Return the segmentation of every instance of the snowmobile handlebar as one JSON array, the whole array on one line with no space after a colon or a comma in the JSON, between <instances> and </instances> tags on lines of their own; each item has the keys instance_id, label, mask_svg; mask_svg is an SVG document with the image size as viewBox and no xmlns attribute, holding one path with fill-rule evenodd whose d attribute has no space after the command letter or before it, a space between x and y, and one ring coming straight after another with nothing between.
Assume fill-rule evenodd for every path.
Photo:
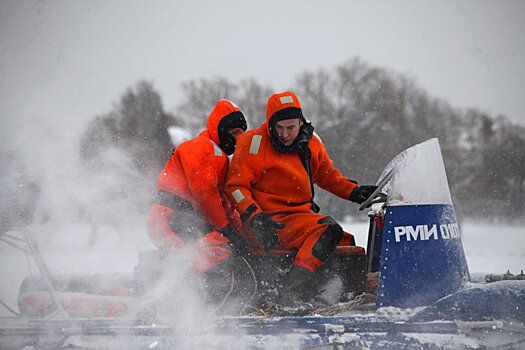
<instances>
[{"instance_id":1,"label":"snowmobile handlebar","mask_svg":"<svg viewBox=\"0 0 525 350\"><path fill-rule=\"evenodd\" d=\"M381 192L385 185L390 181L394 174L394 167L384 176L384 178L379 181L377 185L377 189L359 206L359 211L365 210L364 209L369 207L373 204L386 202L387 198L387 194Z\"/></svg>"},{"instance_id":2,"label":"snowmobile handlebar","mask_svg":"<svg viewBox=\"0 0 525 350\"><path fill-rule=\"evenodd\" d=\"M378 203L382 203L386 202L388 196L384 193L380 192L375 195L373 194L364 202L363 202L359 208L360 211L365 210L363 209L368 208L372 205Z\"/></svg>"}]
</instances>

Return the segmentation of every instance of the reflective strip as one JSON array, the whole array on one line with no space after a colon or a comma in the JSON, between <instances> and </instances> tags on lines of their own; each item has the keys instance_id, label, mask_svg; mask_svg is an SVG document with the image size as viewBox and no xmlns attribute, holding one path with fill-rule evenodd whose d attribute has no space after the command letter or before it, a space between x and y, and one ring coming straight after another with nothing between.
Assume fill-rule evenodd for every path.
<instances>
[{"instance_id":1,"label":"reflective strip","mask_svg":"<svg viewBox=\"0 0 525 350\"><path fill-rule=\"evenodd\" d=\"M260 146L262 139L262 135L254 135L251 143L249 153L254 155L258 154Z\"/></svg>"},{"instance_id":2,"label":"reflective strip","mask_svg":"<svg viewBox=\"0 0 525 350\"><path fill-rule=\"evenodd\" d=\"M318 138L321 143L323 143L322 140L318 134L314 131L313 134Z\"/></svg>"},{"instance_id":3,"label":"reflective strip","mask_svg":"<svg viewBox=\"0 0 525 350\"><path fill-rule=\"evenodd\" d=\"M294 103L293 97L291 96L282 96L284 97L280 97L280 100L281 104L292 103Z\"/></svg>"},{"instance_id":4,"label":"reflective strip","mask_svg":"<svg viewBox=\"0 0 525 350\"><path fill-rule=\"evenodd\" d=\"M241 191L238 189L234 191L233 190L232 194L237 203L239 203L245 198Z\"/></svg>"},{"instance_id":5,"label":"reflective strip","mask_svg":"<svg viewBox=\"0 0 525 350\"><path fill-rule=\"evenodd\" d=\"M222 156L223 153L219 146L212 140L209 141L213 144L214 150L214 155L217 156Z\"/></svg>"},{"instance_id":6,"label":"reflective strip","mask_svg":"<svg viewBox=\"0 0 525 350\"><path fill-rule=\"evenodd\" d=\"M233 102L227 99L222 99L218 102L225 102L229 104L235 108L239 109L237 105Z\"/></svg>"}]
</instances>

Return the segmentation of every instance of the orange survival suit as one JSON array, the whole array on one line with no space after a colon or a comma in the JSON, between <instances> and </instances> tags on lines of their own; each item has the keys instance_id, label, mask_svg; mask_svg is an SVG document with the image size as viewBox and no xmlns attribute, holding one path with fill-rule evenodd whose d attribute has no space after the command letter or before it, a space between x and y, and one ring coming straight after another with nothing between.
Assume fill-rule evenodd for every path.
<instances>
[{"instance_id":1,"label":"orange survival suit","mask_svg":"<svg viewBox=\"0 0 525 350\"><path fill-rule=\"evenodd\" d=\"M296 95L290 91L271 96L268 102L265 122L258 128L244 133L238 138L235 152L229 170L225 191L240 214L243 222L249 222L261 213L271 216L272 220L285 226L277 230L279 241L274 248L298 250L293 264L313 272L331 255L338 244L347 245L353 243L353 237L343 232L342 227L331 217L319 214L313 198L314 183L326 190L344 199L349 199L351 193L358 185L341 174L339 170L333 167L333 163L318 136L313 133L313 128L303 116L300 103ZM285 119L300 119L305 122L291 147L280 144L272 129L276 122Z\"/></svg>"},{"instance_id":2,"label":"orange survival suit","mask_svg":"<svg viewBox=\"0 0 525 350\"><path fill-rule=\"evenodd\" d=\"M230 133L231 128L247 129L245 117L237 106L230 101L223 99L218 102L208 117L206 130L202 131L198 137L180 144L174 151L158 178L158 197L156 202L151 208L148 215L148 233L155 246L164 251L190 246L198 251L197 257L193 263L193 268L198 272L204 272L228 259L231 255L229 244L241 227L239 216L233 209L229 201L222 193L229 165L228 155L232 154L235 147L235 140Z\"/></svg>"}]
</instances>

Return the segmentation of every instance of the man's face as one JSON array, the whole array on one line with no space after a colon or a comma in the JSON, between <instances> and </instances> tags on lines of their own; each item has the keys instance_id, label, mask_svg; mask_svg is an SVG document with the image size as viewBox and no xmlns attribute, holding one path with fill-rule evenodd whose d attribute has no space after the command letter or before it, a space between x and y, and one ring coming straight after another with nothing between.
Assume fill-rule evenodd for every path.
<instances>
[{"instance_id":1,"label":"man's face","mask_svg":"<svg viewBox=\"0 0 525 350\"><path fill-rule=\"evenodd\" d=\"M233 136L236 141L239 136L239 135L244 132L244 130L240 128L234 128L229 131L230 135L232 135Z\"/></svg>"},{"instance_id":2,"label":"man's face","mask_svg":"<svg viewBox=\"0 0 525 350\"><path fill-rule=\"evenodd\" d=\"M290 146L295 140L299 133L300 129L303 124L302 119L286 119L288 120L283 120L276 122L274 127L277 134L280 142L286 146Z\"/></svg>"}]
</instances>

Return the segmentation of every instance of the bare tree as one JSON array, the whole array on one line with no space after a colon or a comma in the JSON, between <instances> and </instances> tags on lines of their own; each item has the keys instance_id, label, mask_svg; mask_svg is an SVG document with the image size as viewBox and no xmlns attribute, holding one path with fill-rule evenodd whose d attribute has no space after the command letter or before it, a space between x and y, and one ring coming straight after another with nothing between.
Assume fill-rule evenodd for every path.
<instances>
[{"instance_id":1,"label":"bare tree","mask_svg":"<svg viewBox=\"0 0 525 350\"><path fill-rule=\"evenodd\" d=\"M196 80L192 80L183 84L183 87L186 99L177 109L178 113L183 116L186 125L194 135L204 129L206 124L207 118L210 112L214 107L218 100L223 99L228 99L237 104L245 116L250 127L255 127L261 124L265 119L265 110L268 97L272 94L272 90L268 87L262 86L253 79L248 79L240 81L240 83L234 83L224 78L216 78L209 80L204 79Z\"/></svg>"},{"instance_id":2,"label":"bare tree","mask_svg":"<svg viewBox=\"0 0 525 350\"><path fill-rule=\"evenodd\" d=\"M524 177L523 164L523 141L525 134L522 127L511 126L505 118L495 120L480 112L471 110L463 113L442 100L431 98L409 78L369 66L356 58L330 71L304 72L298 77L296 87L306 114L313 122L317 132L324 139L331 157L345 175L363 182L373 182L386 163L402 150L415 144L434 137L439 138L453 196L460 213L472 217L513 216L524 214L522 201ZM347 203L319 191L319 202L338 218L354 212Z\"/></svg>"},{"instance_id":3,"label":"bare tree","mask_svg":"<svg viewBox=\"0 0 525 350\"><path fill-rule=\"evenodd\" d=\"M217 101L224 98L233 100L237 91L237 86L224 78L215 78L210 80L203 79L186 82L182 84L183 89L186 99L177 109L178 113L183 119L187 128L195 135L205 128L206 122L209 114L215 105Z\"/></svg>"},{"instance_id":4,"label":"bare tree","mask_svg":"<svg viewBox=\"0 0 525 350\"><path fill-rule=\"evenodd\" d=\"M511 123L504 117L494 118L475 110L461 111L445 101L431 97L410 78L368 65L357 57L329 70L323 69L313 72L306 71L298 76L292 90L299 94L305 116L312 121L316 131L323 140L334 163L345 175L362 183L374 183L383 168L396 155L408 147L436 136L440 142L451 190L459 215L483 218L496 216L524 218L523 190L525 169L524 129ZM245 113L251 127L255 127L264 121L267 98L275 91L261 85L252 79L235 83L223 78L208 80L191 81L184 84L186 99L179 109L195 132L202 130L206 117L218 99L228 98L237 103ZM317 200L325 212L338 218L357 213L353 204L327 194L320 189L316 192Z\"/></svg>"},{"instance_id":5,"label":"bare tree","mask_svg":"<svg viewBox=\"0 0 525 350\"><path fill-rule=\"evenodd\" d=\"M77 202L79 219L90 223L92 227L92 236L90 241L94 243L99 225L124 226L137 217L143 217L156 191L156 178L164 166L173 149L167 130L169 122L175 119L165 112L159 95L153 88L152 84L141 80L134 88L129 88L110 112L93 120L81 138L80 154L83 160L83 168L89 179L87 199Z\"/></svg>"}]
</instances>

